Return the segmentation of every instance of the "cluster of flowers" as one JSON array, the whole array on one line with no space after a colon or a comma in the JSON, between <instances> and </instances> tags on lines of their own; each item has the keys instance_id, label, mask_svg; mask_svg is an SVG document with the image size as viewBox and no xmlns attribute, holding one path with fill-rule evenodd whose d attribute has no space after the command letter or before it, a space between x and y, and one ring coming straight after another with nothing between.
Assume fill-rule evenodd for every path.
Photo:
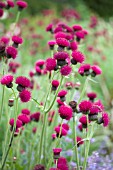
<instances>
[{"instance_id":1,"label":"cluster of flowers","mask_svg":"<svg viewBox=\"0 0 113 170\"><path fill-rule=\"evenodd\" d=\"M6 2L2 2L1 0L0 5L0 17L2 17L4 13L4 9L10 10L8 9L13 8L14 8L15 4L13 0L7 0ZM26 2L22 0L18 0L16 3L17 7L18 5L18 10L20 11L27 7L27 3Z\"/></svg>"}]
</instances>

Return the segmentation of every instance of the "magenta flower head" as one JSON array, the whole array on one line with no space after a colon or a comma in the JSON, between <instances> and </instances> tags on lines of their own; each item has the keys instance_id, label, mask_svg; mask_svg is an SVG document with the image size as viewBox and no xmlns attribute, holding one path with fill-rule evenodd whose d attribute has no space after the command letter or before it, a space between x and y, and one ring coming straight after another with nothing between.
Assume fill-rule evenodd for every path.
<instances>
[{"instance_id":1,"label":"magenta flower head","mask_svg":"<svg viewBox=\"0 0 113 170\"><path fill-rule=\"evenodd\" d=\"M81 122L78 126L78 128L82 133L83 129Z\"/></svg>"},{"instance_id":2,"label":"magenta flower head","mask_svg":"<svg viewBox=\"0 0 113 170\"><path fill-rule=\"evenodd\" d=\"M65 104L59 99L57 99L58 106L59 108L62 104L63 105Z\"/></svg>"},{"instance_id":3,"label":"magenta flower head","mask_svg":"<svg viewBox=\"0 0 113 170\"><path fill-rule=\"evenodd\" d=\"M88 116L84 115L80 117L79 121L82 125L83 128L87 128L87 117ZM88 122L90 122L89 119Z\"/></svg>"},{"instance_id":4,"label":"magenta flower head","mask_svg":"<svg viewBox=\"0 0 113 170\"><path fill-rule=\"evenodd\" d=\"M28 88L30 85L30 80L26 77L22 76L18 76L20 77L17 77L15 83L18 84L17 89L19 92L20 92L26 88Z\"/></svg>"},{"instance_id":5,"label":"magenta flower head","mask_svg":"<svg viewBox=\"0 0 113 170\"><path fill-rule=\"evenodd\" d=\"M58 160L57 164L57 168L61 170L69 170L68 164L66 158L62 157L61 156Z\"/></svg>"},{"instance_id":6,"label":"magenta flower head","mask_svg":"<svg viewBox=\"0 0 113 170\"><path fill-rule=\"evenodd\" d=\"M49 24L46 28L46 31L49 32L53 33L53 24Z\"/></svg>"},{"instance_id":7,"label":"magenta flower head","mask_svg":"<svg viewBox=\"0 0 113 170\"><path fill-rule=\"evenodd\" d=\"M55 39L60 38L66 38L66 33L62 32L59 32L55 34Z\"/></svg>"},{"instance_id":8,"label":"magenta flower head","mask_svg":"<svg viewBox=\"0 0 113 170\"><path fill-rule=\"evenodd\" d=\"M72 53L72 57L71 62L74 66L75 65L78 63L83 63L85 59L85 56L79 51L73 51Z\"/></svg>"},{"instance_id":9,"label":"magenta flower head","mask_svg":"<svg viewBox=\"0 0 113 170\"><path fill-rule=\"evenodd\" d=\"M64 52L58 52L54 54L54 58L57 60L57 64L58 66L62 66L67 64L66 60L69 56L69 54L68 53L63 51Z\"/></svg>"},{"instance_id":10,"label":"magenta flower head","mask_svg":"<svg viewBox=\"0 0 113 170\"><path fill-rule=\"evenodd\" d=\"M57 32L62 32L63 30L63 28L59 26L57 26L54 30L54 34L59 33Z\"/></svg>"},{"instance_id":11,"label":"magenta flower head","mask_svg":"<svg viewBox=\"0 0 113 170\"><path fill-rule=\"evenodd\" d=\"M23 91L19 93L19 95L21 102L26 103L24 102L29 102L31 98L31 92L28 90L27 89L23 90Z\"/></svg>"},{"instance_id":12,"label":"magenta flower head","mask_svg":"<svg viewBox=\"0 0 113 170\"><path fill-rule=\"evenodd\" d=\"M52 140L56 139L56 134L52 134L52 136L51 134Z\"/></svg>"},{"instance_id":13,"label":"magenta flower head","mask_svg":"<svg viewBox=\"0 0 113 170\"><path fill-rule=\"evenodd\" d=\"M62 150L62 148L55 148L54 150L53 148L53 153L54 159L58 159L60 157L60 153Z\"/></svg>"},{"instance_id":14,"label":"magenta flower head","mask_svg":"<svg viewBox=\"0 0 113 170\"><path fill-rule=\"evenodd\" d=\"M99 66L95 65L94 65L92 66L91 67L92 71L91 76L94 77L97 75L99 75L103 72L102 71Z\"/></svg>"},{"instance_id":15,"label":"magenta flower head","mask_svg":"<svg viewBox=\"0 0 113 170\"><path fill-rule=\"evenodd\" d=\"M40 118L40 112L36 112L32 114L31 113L30 117L32 121L38 122Z\"/></svg>"},{"instance_id":16,"label":"magenta flower head","mask_svg":"<svg viewBox=\"0 0 113 170\"><path fill-rule=\"evenodd\" d=\"M52 84L52 90L55 91L56 91L56 90L59 85L59 81L57 80L53 80L51 84Z\"/></svg>"},{"instance_id":17,"label":"magenta flower head","mask_svg":"<svg viewBox=\"0 0 113 170\"><path fill-rule=\"evenodd\" d=\"M2 85L6 85L8 89L9 88L12 88L13 86L12 81L13 83L13 76L9 74L5 75L1 78L1 80L0 81Z\"/></svg>"},{"instance_id":18,"label":"magenta flower head","mask_svg":"<svg viewBox=\"0 0 113 170\"><path fill-rule=\"evenodd\" d=\"M74 41L70 42L69 50L70 49L73 51L77 50L78 46L78 45L76 41Z\"/></svg>"},{"instance_id":19,"label":"magenta flower head","mask_svg":"<svg viewBox=\"0 0 113 170\"><path fill-rule=\"evenodd\" d=\"M73 111L71 107L67 105L62 105L60 106L58 111L61 118L63 119L70 120L71 119L73 115Z\"/></svg>"},{"instance_id":20,"label":"magenta flower head","mask_svg":"<svg viewBox=\"0 0 113 170\"><path fill-rule=\"evenodd\" d=\"M66 99L66 97L65 97L67 93L67 91L66 90L62 90L58 93L58 97L60 97L60 99L63 103Z\"/></svg>"},{"instance_id":21,"label":"magenta flower head","mask_svg":"<svg viewBox=\"0 0 113 170\"><path fill-rule=\"evenodd\" d=\"M28 124L30 121L30 116L25 114L19 114L18 117L18 119L22 121L23 125Z\"/></svg>"},{"instance_id":22,"label":"magenta flower head","mask_svg":"<svg viewBox=\"0 0 113 170\"><path fill-rule=\"evenodd\" d=\"M71 74L72 70L71 66L67 65L66 65L64 66L60 69L60 71L61 75L65 76L69 76L67 75Z\"/></svg>"},{"instance_id":23,"label":"magenta flower head","mask_svg":"<svg viewBox=\"0 0 113 170\"><path fill-rule=\"evenodd\" d=\"M82 26L78 25L73 25L72 27L74 31L81 31L82 30Z\"/></svg>"},{"instance_id":24,"label":"magenta flower head","mask_svg":"<svg viewBox=\"0 0 113 170\"><path fill-rule=\"evenodd\" d=\"M18 0L16 3L18 7L18 10L21 11L25 8L27 8L28 5L27 2L26 2L22 0Z\"/></svg>"},{"instance_id":25,"label":"magenta flower head","mask_svg":"<svg viewBox=\"0 0 113 170\"><path fill-rule=\"evenodd\" d=\"M0 17L2 17L4 13L3 9L0 8Z\"/></svg>"},{"instance_id":26,"label":"magenta flower head","mask_svg":"<svg viewBox=\"0 0 113 170\"><path fill-rule=\"evenodd\" d=\"M79 42L80 42L81 39L84 39L85 35L84 31L78 31L75 33L76 37L76 41Z\"/></svg>"},{"instance_id":27,"label":"magenta flower head","mask_svg":"<svg viewBox=\"0 0 113 170\"><path fill-rule=\"evenodd\" d=\"M86 76L90 75L90 68L91 68L90 64L84 64L81 66L80 67L78 71L78 73L82 76Z\"/></svg>"},{"instance_id":28,"label":"magenta flower head","mask_svg":"<svg viewBox=\"0 0 113 170\"><path fill-rule=\"evenodd\" d=\"M33 170L45 170L45 169L44 165L38 164L37 166L36 164Z\"/></svg>"},{"instance_id":29,"label":"magenta flower head","mask_svg":"<svg viewBox=\"0 0 113 170\"><path fill-rule=\"evenodd\" d=\"M68 132L69 131L65 130L62 126L62 130L60 127L60 126L58 126L54 128L55 132L56 132L56 136L61 138L62 136L66 136ZM61 133L60 134L60 132L61 132Z\"/></svg>"},{"instance_id":30,"label":"magenta flower head","mask_svg":"<svg viewBox=\"0 0 113 170\"><path fill-rule=\"evenodd\" d=\"M9 38L5 36L4 35L1 39L1 43L2 41L6 46L9 42Z\"/></svg>"},{"instance_id":31,"label":"magenta flower head","mask_svg":"<svg viewBox=\"0 0 113 170\"><path fill-rule=\"evenodd\" d=\"M7 4L6 9L9 9L14 7L15 6L14 1L10 0L7 0Z\"/></svg>"},{"instance_id":32,"label":"magenta flower head","mask_svg":"<svg viewBox=\"0 0 113 170\"><path fill-rule=\"evenodd\" d=\"M22 128L22 121L18 119L16 121L16 129L20 128L21 126ZM12 128L11 127L11 131L14 125L14 118L11 118L9 122L9 124L10 124Z\"/></svg>"},{"instance_id":33,"label":"magenta flower head","mask_svg":"<svg viewBox=\"0 0 113 170\"><path fill-rule=\"evenodd\" d=\"M45 60L41 59L40 59L36 61L35 66L41 67L39 68L42 69L45 63Z\"/></svg>"},{"instance_id":34,"label":"magenta flower head","mask_svg":"<svg viewBox=\"0 0 113 170\"><path fill-rule=\"evenodd\" d=\"M3 8L7 7L6 6L5 2L0 2L0 9Z\"/></svg>"},{"instance_id":35,"label":"magenta flower head","mask_svg":"<svg viewBox=\"0 0 113 170\"><path fill-rule=\"evenodd\" d=\"M53 58L49 58L47 59L45 65L46 63L46 69L49 71L55 70L56 64L56 60Z\"/></svg>"},{"instance_id":36,"label":"magenta flower head","mask_svg":"<svg viewBox=\"0 0 113 170\"><path fill-rule=\"evenodd\" d=\"M87 98L88 96L89 100L93 102L96 97L97 97L96 93L92 92L88 93L87 94Z\"/></svg>"},{"instance_id":37,"label":"magenta flower head","mask_svg":"<svg viewBox=\"0 0 113 170\"><path fill-rule=\"evenodd\" d=\"M54 40L50 40L52 41L48 41L48 43L50 50L54 50L54 46L56 45L56 41Z\"/></svg>"},{"instance_id":38,"label":"magenta flower head","mask_svg":"<svg viewBox=\"0 0 113 170\"><path fill-rule=\"evenodd\" d=\"M91 107L92 107L92 103L89 101L86 100L82 101L79 105L80 112L82 112L84 114L88 114Z\"/></svg>"},{"instance_id":39,"label":"magenta flower head","mask_svg":"<svg viewBox=\"0 0 113 170\"><path fill-rule=\"evenodd\" d=\"M60 170L57 168L50 168L50 170Z\"/></svg>"},{"instance_id":40,"label":"magenta flower head","mask_svg":"<svg viewBox=\"0 0 113 170\"><path fill-rule=\"evenodd\" d=\"M100 112L99 108L95 105L94 105L90 108L90 112L88 116L89 116L89 120L92 121L96 121L98 118L98 113Z\"/></svg>"},{"instance_id":41,"label":"magenta flower head","mask_svg":"<svg viewBox=\"0 0 113 170\"><path fill-rule=\"evenodd\" d=\"M69 131L69 127L70 128L68 124L64 123L62 124L62 128L63 128L67 131ZM61 127L61 123L59 126Z\"/></svg>"},{"instance_id":42,"label":"magenta flower head","mask_svg":"<svg viewBox=\"0 0 113 170\"><path fill-rule=\"evenodd\" d=\"M21 37L17 36L14 36L12 37L13 45L15 48L18 48L18 45L23 43L23 39Z\"/></svg>"},{"instance_id":43,"label":"magenta flower head","mask_svg":"<svg viewBox=\"0 0 113 170\"><path fill-rule=\"evenodd\" d=\"M58 51L63 51L65 47L68 47L69 45L69 41L67 39L63 38L58 38L57 37L56 42L58 46L58 50L57 48Z\"/></svg>"},{"instance_id":44,"label":"magenta flower head","mask_svg":"<svg viewBox=\"0 0 113 170\"><path fill-rule=\"evenodd\" d=\"M30 110L26 108L24 109L22 109L21 113L26 115L30 115Z\"/></svg>"},{"instance_id":45,"label":"magenta flower head","mask_svg":"<svg viewBox=\"0 0 113 170\"><path fill-rule=\"evenodd\" d=\"M101 119L100 117L97 121L97 124L102 124L103 122L103 126L106 127L108 126L110 121L109 117L107 113L103 113Z\"/></svg>"},{"instance_id":46,"label":"magenta flower head","mask_svg":"<svg viewBox=\"0 0 113 170\"><path fill-rule=\"evenodd\" d=\"M42 71L40 67L39 66L35 66L36 75L39 75L39 77L42 73Z\"/></svg>"},{"instance_id":47,"label":"magenta flower head","mask_svg":"<svg viewBox=\"0 0 113 170\"><path fill-rule=\"evenodd\" d=\"M68 90L72 89L74 86L75 85L71 82L67 82L66 81L65 86L67 89Z\"/></svg>"},{"instance_id":48,"label":"magenta flower head","mask_svg":"<svg viewBox=\"0 0 113 170\"><path fill-rule=\"evenodd\" d=\"M81 137L77 136L76 139L77 143L77 147L78 147L84 143L83 139Z\"/></svg>"},{"instance_id":49,"label":"magenta flower head","mask_svg":"<svg viewBox=\"0 0 113 170\"><path fill-rule=\"evenodd\" d=\"M6 54L7 58L11 58L15 59L17 56L17 49L16 48L12 46L8 46L6 49Z\"/></svg>"}]
</instances>

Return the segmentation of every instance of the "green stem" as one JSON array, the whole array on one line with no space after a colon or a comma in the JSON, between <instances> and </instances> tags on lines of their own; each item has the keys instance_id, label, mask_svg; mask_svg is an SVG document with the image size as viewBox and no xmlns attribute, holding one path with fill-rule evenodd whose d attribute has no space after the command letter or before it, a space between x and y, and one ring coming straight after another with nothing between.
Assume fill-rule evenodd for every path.
<instances>
[{"instance_id":1,"label":"green stem","mask_svg":"<svg viewBox=\"0 0 113 170\"><path fill-rule=\"evenodd\" d=\"M5 90L5 86L3 85L2 98L1 107L0 118L0 122L1 120L2 113L3 111L4 99Z\"/></svg>"},{"instance_id":2,"label":"green stem","mask_svg":"<svg viewBox=\"0 0 113 170\"><path fill-rule=\"evenodd\" d=\"M74 146L75 150L74 148L75 152L76 159L77 165L77 170L79 170L80 169L79 164L79 159L78 152L77 143L76 136L77 138L76 130L75 126L76 127L75 117L76 118L75 116L76 112L73 116L73 128L74 140L74 144L75 148Z\"/></svg>"}]
</instances>

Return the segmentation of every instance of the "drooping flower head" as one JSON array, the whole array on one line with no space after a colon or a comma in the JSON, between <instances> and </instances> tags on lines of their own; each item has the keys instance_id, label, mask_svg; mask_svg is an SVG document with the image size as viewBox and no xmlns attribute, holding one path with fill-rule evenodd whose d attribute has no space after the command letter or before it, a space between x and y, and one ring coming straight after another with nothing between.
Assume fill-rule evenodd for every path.
<instances>
[{"instance_id":1,"label":"drooping flower head","mask_svg":"<svg viewBox=\"0 0 113 170\"><path fill-rule=\"evenodd\" d=\"M21 120L17 119L16 122L16 129L20 128L21 126L22 128L22 124L23 125ZM9 121L9 123L12 127L13 129L14 123L14 118L11 118Z\"/></svg>"},{"instance_id":2,"label":"drooping flower head","mask_svg":"<svg viewBox=\"0 0 113 170\"><path fill-rule=\"evenodd\" d=\"M56 136L61 138L62 136L66 136L68 132L67 130L62 127L62 130L60 126L56 126L54 129L56 133Z\"/></svg>"},{"instance_id":3,"label":"drooping flower head","mask_svg":"<svg viewBox=\"0 0 113 170\"><path fill-rule=\"evenodd\" d=\"M83 76L87 76L90 75L90 68L91 68L90 64L85 64L81 65L78 71L79 74Z\"/></svg>"}]
</instances>

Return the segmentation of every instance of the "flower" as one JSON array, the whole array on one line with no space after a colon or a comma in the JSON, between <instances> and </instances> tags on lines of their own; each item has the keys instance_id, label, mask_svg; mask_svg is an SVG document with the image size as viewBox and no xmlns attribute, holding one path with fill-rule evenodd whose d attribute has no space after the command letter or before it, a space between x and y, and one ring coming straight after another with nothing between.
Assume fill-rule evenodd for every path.
<instances>
[{"instance_id":1,"label":"flower","mask_svg":"<svg viewBox=\"0 0 113 170\"><path fill-rule=\"evenodd\" d=\"M30 121L30 116L25 114L19 114L18 117L18 119L22 121L23 125L26 124L28 124Z\"/></svg>"},{"instance_id":2,"label":"flower","mask_svg":"<svg viewBox=\"0 0 113 170\"><path fill-rule=\"evenodd\" d=\"M23 43L23 39L21 37L17 36L13 36L12 39L13 43L14 42L13 46L16 48L18 47L18 45Z\"/></svg>"},{"instance_id":3,"label":"flower","mask_svg":"<svg viewBox=\"0 0 113 170\"><path fill-rule=\"evenodd\" d=\"M59 81L57 80L52 80L52 90L54 90L55 91L59 85Z\"/></svg>"},{"instance_id":4,"label":"flower","mask_svg":"<svg viewBox=\"0 0 113 170\"><path fill-rule=\"evenodd\" d=\"M19 76L18 78L17 76L15 83L18 84L17 89L17 90L21 92L23 90L26 88L28 88L30 85L31 84L29 79L27 77L23 76Z\"/></svg>"},{"instance_id":5,"label":"flower","mask_svg":"<svg viewBox=\"0 0 113 170\"><path fill-rule=\"evenodd\" d=\"M3 9L0 8L0 17L2 17L4 13Z\"/></svg>"},{"instance_id":6,"label":"flower","mask_svg":"<svg viewBox=\"0 0 113 170\"><path fill-rule=\"evenodd\" d=\"M78 45L76 41L74 41L70 42L69 50L70 49L73 51L77 50L78 46Z\"/></svg>"},{"instance_id":7,"label":"flower","mask_svg":"<svg viewBox=\"0 0 113 170\"><path fill-rule=\"evenodd\" d=\"M15 6L13 1L11 0L7 0L7 4L6 9L13 8Z\"/></svg>"},{"instance_id":8,"label":"flower","mask_svg":"<svg viewBox=\"0 0 113 170\"><path fill-rule=\"evenodd\" d=\"M76 138L77 144L78 147L84 143L83 139L81 137L77 136Z\"/></svg>"},{"instance_id":9,"label":"flower","mask_svg":"<svg viewBox=\"0 0 113 170\"><path fill-rule=\"evenodd\" d=\"M27 8L28 5L27 2L26 2L22 0L18 0L16 3L18 7L18 10L21 11L25 8Z\"/></svg>"},{"instance_id":10,"label":"flower","mask_svg":"<svg viewBox=\"0 0 113 170\"><path fill-rule=\"evenodd\" d=\"M73 51L72 53L72 57L71 62L72 64L83 63L85 59L85 56L79 51Z\"/></svg>"},{"instance_id":11,"label":"flower","mask_svg":"<svg viewBox=\"0 0 113 170\"><path fill-rule=\"evenodd\" d=\"M91 67L92 71L91 76L94 77L97 75L99 75L103 72L102 71L99 66L95 65L94 65L92 66Z\"/></svg>"},{"instance_id":12,"label":"flower","mask_svg":"<svg viewBox=\"0 0 113 170\"><path fill-rule=\"evenodd\" d=\"M67 64L66 60L69 56L70 55L66 52L63 51L59 52L58 52L54 54L54 58L57 60L57 64L58 66L62 66L66 64Z\"/></svg>"},{"instance_id":13,"label":"flower","mask_svg":"<svg viewBox=\"0 0 113 170\"><path fill-rule=\"evenodd\" d=\"M88 114L89 111L92 106L92 103L89 101L85 100L83 101L79 104L80 113L81 112L85 114Z\"/></svg>"},{"instance_id":14,"label":"flower","mask_svg":"<svg viewBox=\"0 0 113 170\"><path fill-rule=\"evenodd\" d=\"M110 120L108 115L105 111L102 115L102 117L97 120L98 125L99 124L102 124L103 122L103 126L106 127L110 124L109 123Z\"/></svg>"},{"instance_id":15,"label":"flower","mask_svg":"<svg viewBox=\"0 0 113 170\"><path fill-rule=\"evenodd\" d=\"M83 128L87 128L87 116L86 115L82 115L79 120L79 121L82 125ZM89 123L89 120L88 121Z\"/></svg>"},{"instance_id":16,"label":"flower","mask_svg":"<svg viewBox=\"0 0 113 170\"><path fill-rule=\"evenodd\" d=\"M62 127L61 129L60 126L56 126L54 129L56 133L56 136L61 138L62 136L66 136L68 131ZM61 132L61 133L60 134L60 132Z\"/></svg>"},{"instance_id":17,"label":"flower","mask_svg":"<svg viewBox=\"0 0 113 170\"><path fill-rule=\"evenodd\" d=\"M69 43L67 39L63 38L58 38L57 37L56 42L59 47L58 46L58 51L60 51L64 50L64 48L69 46Z\"/></svg>"},{"instance_id":18,"label":"flower","mask_svg":"<svg viewBox=\"0 0 113 170\"><path fill-rule=\"evenodd\" d=\"M59 31L59 32L55 34L55 39L60 38L66 38L66 34L63 32Z\"/></svg>"},{"instance_id":19,"label":"flower","mask_svg":"<svg viewBox=\"0 0 113 170\"><path fill-rule=\"evenodd\" d=\"M17 49L16 48L12 46L8 46L6 49L6 52L7 58L11 58L15 59L17 56Z\"/></svg>"},{"instance_id":20,"label":"flower","mask_svg":"<svg viewBox=\"0 0 113 170\"><path fill-rule=\"evenodd\" d=\"M77 31L75 34L77 38L75 39L79 42L82 38L83 40L85 36L84 31Z\"/></svg>"},{"instance_id":21,"label":"flower","mask_svg":"<svg viewBox=\"0 0 113 170\"><path fill-rule=\"evenodd\" d=\"M60 92L59 90L58 97L60 97L60 99L63 103L64 102L66 98L65 97L67 93L67 91L65 90L61 90Z\"/></svg>"},{"instance_id":22,"label":"flower","mask_svg":"<svg viewBox=\"0 0 113 170\"><path fill-rule=\"evenodd\" d=\"M54 40L50 40L52 41L48 41L48 44L51 50L53 50L55 45L56 45L56 41Z\"/></svg>"},{"instance_id":23,"label":"flower","mask_svg":"<svg viewBox=\"0 0 113 170\"><path fill-rule=\"evenodd\" d=\"M62 105L64 105L64 103L59 99L57 99L58 107Z\"/></svg>"},{"instance_id":24,"label":"flower","mask_svg":"<svg viewBox=\"0 0 113 170\"><path fill-rule=\"evenodd\" d=\"M50 30L51 34L53 32L52 28L53 30L53 24L49 24L46 28L46 31L49 32Z\"/></svg>"},{"instance_id":25,"label":"flower","mask_svg":"<svg viewBox=\"0 0 113 170\"><path fill-rule=\"evenodd\" d=\"M25 89L24 91L23 89L23 91L19 93L20 100L23 102L28 102L31 98L31 92Z\"/></svg>"},{"instance_id":26,"label":"flower","mask_svg":"<svg viewBox=\"0 0 113 170\"><path fill-rule=\"evenodd\" d=\"M31 120L36 121L34 122L38 122L40 118L40 112L36 112L30 115Z\"/></svg>"},{"instance_id":27,"label":"flower","mask_svg":"<svg viewBox=\"0 0 113 170\"><path fill-rule=\"evenodd\" d=\"M42 69L44 64L45 64L45 60L41 59L40 59L36 61L35 65L37 68L37 66L41 68L39 69Z\"/></svg>"},{"instance_id":28,"label":"flower","mask_svg":"<svg viewBox=\"0 0 113 170\"><path fill-rule=\"evenodd\" d=\"M21 120L17 119L16 122L16 129L22 127L22 125L23 125ZM12 118L9 120L9 123L13 128L14 124L14 118Z\"/></svg>"},{"instance_id":29,"label":"flower","mask_svg":"<svg viewBox=\"0 0 113 170\"><path fill-rule=\"evenodd\" d=\"M0 8L5 8L6 6L5 2L0 2Z\"/></svg>"},{"instance_id":30,"label":"flower","mask_svg":"<svg viewBox=\"0 0 113 170\"><path fill-rule=\"evenodd\" d=\"M73 110L73 112L76 112L77 102L73 101L70 101L69 104L70 106Z\"/></svg>"},{"instance_id":31,"label":"flower","mask_svg":"<svg viewBox=\"0 0 113 170\"><path fill-rule=\"evenodd\" d=\"M53 149L54 159L58 159L60 157L60 153L62 150L62 148L55 148Z\"/></svg>"},{"instance_id":32,"label":"flower","mask_svg":"<svg viewBox=\"0 0 113 170\"><path fill-rule=\"evenodd\" d=\"M45 169L44 165L40 164L39 164L35 165L35 166L33 170L45 170Z\"/></svg>"},{"instance_id":33,"label":"flower","mask_svg":"<svg viewBox=\"0 0 113 170\"><path fill-rule=\"evenodd\" d=\"M62 129L63 127L67 132L69 129L69 125L65 123L63 123L62 125ZM61 127L61 123L59 126Z\"/></svg>"},{"instance_id":34,"label":"flower","mask_svg":"<svg viewBox=\"0 0 113 170\"><path fill-rule=\"evenodd\" d=\"M88 96L89 100L94 101L94 100L97 96L96 93L92 92L88 93L87 94L87 98Z\"/></svg>"},{"instance_id":35,"label":"flower","mask_svg":"<svg viewBox=\"0 0 113 170\"><path fill-rule=\"evenodd\" d=\"M63 66L60 70L61 75L66 76L68 76L72 71L72 70L71 66L67 65Z\"/></svg>"},{"instance_id":36,"label":"flower","mask_svg":"<svg viewBox=\"0 0 113 170\"><path fill-rule=\"evenodd\" d=\"M22 109L21 113L26 115L30 115L30 110L26 108L24 109Z\"/></svg>"},{"instance_id":37,"label":"flower","mask_svg":"<svg viewBox=\"0 0 113 170\"><path fill-rule=\"evenodd\" d=\"M84 75L87 76L90 74L90 68L91 68L90 64L84 64L82 65L81 65L78 71L78 73L82 75L83 77Z\"/></svg>"},{"instance_id":38,"label":"flower","mask_svg":"<svg viewBox=\"0 0 113 170\"><path fill-rule=\"evenodd\" d=\"M62 105L60 106L58 111L61 118L63 119L70 120L71 119L73 114L72 115L73 112L71 107L67 105Z\"/></svg>"},{"instance_id":39,"label":"flower","mask_svg":"<svg viewBox=\"0 0 113 170\"><path fill-rule=\"evenodd\" d=\"M82 26L78 25L73 25L72 27L74 31L81 31L82 30Z\"/></svg>"},{"instance_id":40,"label":"flower","mask_svg":"<svg viewBox=\"0 0 113 170\"><path fill-rule=\"evenodd\" d=\"M0 81L2 85L6 85L8 88L12 88L13 84L12 85L13 80L13 76L9 74L5 75L1 78L1 80Z\"/></svg>"},{"instance_id":41,"label":"flower","mask_svg":"<svg viewBox=\"0 0 113 170\"><path fill-rule=\"evenodd\" d=\"M49 58L47 59L45 65L46 63L46 69L49 71L51 71L55 69L56 65L56 60L53 58Z\"/></svg>"},{"instance_id":42,"label":"flower","mask_svg":"<svg viewBox=\"0 0 113 170\"><path fill-rule=\"evenodd\" d=\"M99 109L101 113L104 109L104 106L100 100L96 101L94 104L96 108L96 105Z\"/></svg>"},{"instance_id":43,"label":"flower","mask_svg":"<svg viewBox=\"0 0 113 170\"><path fill-rule=\"evenodd\" d=\"M59 168L61 170L69 170L68 164L66 158L62 157L61 156L58 160L57 164L57 168Z\"/></svg>"}]
</instances>

